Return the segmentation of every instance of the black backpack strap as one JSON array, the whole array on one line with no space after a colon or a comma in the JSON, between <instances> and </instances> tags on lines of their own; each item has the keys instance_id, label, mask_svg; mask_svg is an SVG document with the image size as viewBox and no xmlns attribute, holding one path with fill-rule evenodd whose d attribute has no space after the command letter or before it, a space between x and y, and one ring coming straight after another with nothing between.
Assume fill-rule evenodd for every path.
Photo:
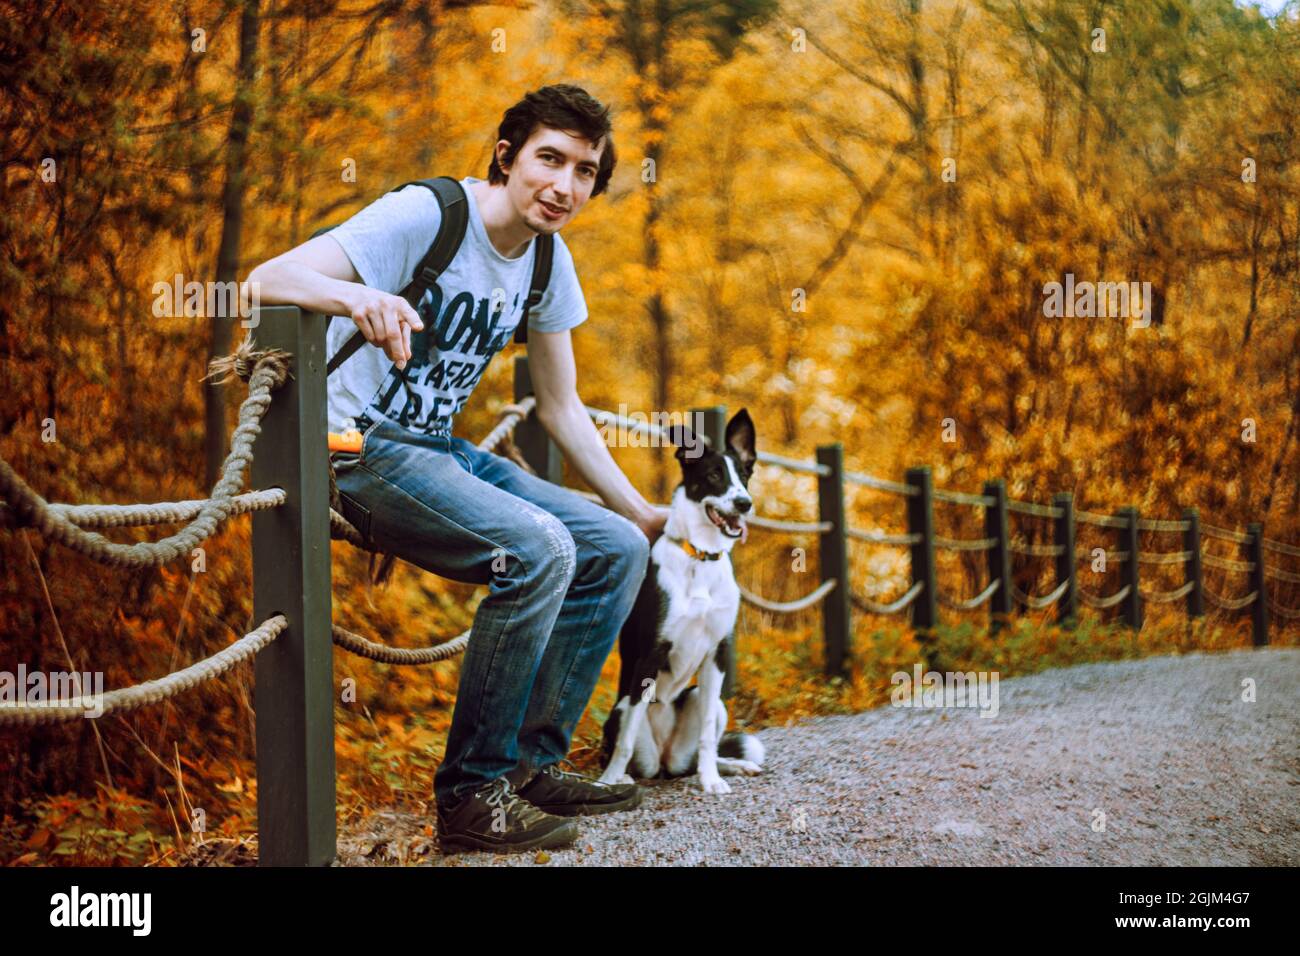
<instances>
[{"instance_id":1,"label":"black backpack strap","mask_svg":"<svg viewBox=\"0 0 1300 956\"><path fill-rule=\"evenodd\" d=\"M415 309L427 290L435 284L438 277L447 267L455 256L464 238L468 221L468 198L461 183L451 177L436 178L409 182L395 187L394 192L411 185L418 185L431 190L438 201L441 213L439 229L435 240L417 265L411 281L400 293ZM356 352L367 341L359 328L330 359L326 368L327 377ZM332 226L314 233L313 237L326 233Z\"/></svg>"},{"instance_id":2,"label":"black backpack strap","mask_svg":"<svg viewBox=\"0 0 1300 956\"><path fill-rule=\"evenodd\" d=\"M550 280L554 250L554 236L550 234L541 234L536 237L534 267L529 295L514 337L515 343L526 343L528 321L530 310L538 306Z\"/></svg>"}]
</instances>

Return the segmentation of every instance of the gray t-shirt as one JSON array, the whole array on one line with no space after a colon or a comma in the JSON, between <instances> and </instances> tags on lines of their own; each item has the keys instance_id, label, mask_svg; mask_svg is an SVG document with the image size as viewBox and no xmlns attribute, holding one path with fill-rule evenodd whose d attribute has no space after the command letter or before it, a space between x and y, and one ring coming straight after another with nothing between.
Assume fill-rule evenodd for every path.
<instances>
[{"instance_id":1,"label":"gray t-shirt","mask_svg":"<svg viewBox=\"0 0 1300 956\"><path fill-rule=\"evenodd\" d=\"M464 239L451 263L417 305L425 330L411 335L412 358L405 368L405 385L395 365L380 348L367 343L343 363L328 379L328 420L330 432L343 432L348 419L385 417L414 432L431 435L451 435L453 416L462 408L494 355L513 339L530 288L536 243L532 240L523 254L511 260L501 255L489 240L470 186L483 180L467 177L460 181L467 191L469 219ZM436 196L426 187L413 185L384 195L327 234L338 241L366 285L396 294L410 282L418 263L434 241L441 218ZM554 332L574 328L587 318L587 310L570 251L556 233L551 277L538 307L529 312L529 331ZM327 357L333 355L358 329L349 315L331 319L327 333Z\"/></svg>"}]
</instances>

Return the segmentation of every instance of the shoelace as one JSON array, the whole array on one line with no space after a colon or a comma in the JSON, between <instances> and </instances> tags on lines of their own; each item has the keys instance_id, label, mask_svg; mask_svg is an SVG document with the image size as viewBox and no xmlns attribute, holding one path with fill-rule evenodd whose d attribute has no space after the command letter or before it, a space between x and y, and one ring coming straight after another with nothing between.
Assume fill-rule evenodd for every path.
<instances>
[{"instance_id":1,"label":"shoelace","mask_svg":"<svg viewBox=\"0 0 1300 956\"><path fill-rule=\"evenodd\" d=\"M492 781L492 792L485 797L485 803L490 806L500 807L507 813L521 800L515 793L509 780L502 777ZM509 797L509 802L504 801Z\"/></svg>"},{"instance_id":2,"label":"shoelace","mask_svg":"<svg viewBox=\"0 0 1300 956\"><path fill-rule=\"evenodd\" d=\"M602 783L583 774L563 770L559 768L558 764L552 764L544 768L544 772L548 772L554 776L571 779L585 784L598 786L607 789L608 785Z\"/></svg>"}]
</instances>

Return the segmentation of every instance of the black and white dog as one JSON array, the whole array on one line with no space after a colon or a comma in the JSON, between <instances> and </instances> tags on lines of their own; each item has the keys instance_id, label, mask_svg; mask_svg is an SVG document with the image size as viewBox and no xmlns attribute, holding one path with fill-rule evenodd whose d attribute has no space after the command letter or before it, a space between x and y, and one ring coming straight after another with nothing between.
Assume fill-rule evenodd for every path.
<instances>
[{"instance_id":1,"label":"black and white dog","mask_svg":"<svg viewBox=\"0 0 1300 956\"><path fill-rule=\"evenodd\" d=\"M683 425L667 429L682 469L683 481L676 486L664 532L651 549L647 573L635 603L621 631L618 700L604 726L602 782L630 782L633 777L682 776L698 771L705 792L723 795L731 790L718 774L760 773L765 752L760 741L751 735L724 732L729 718L721 695L728 635L732 632L741 599L730 558L730 549L747 535L744 516L753 506L746 487L756 460L754 425L743 408L726 424L724 450L708 448L703 439ZM698 673L698 687L688 685Z\"/></svg>"}]
</instances>

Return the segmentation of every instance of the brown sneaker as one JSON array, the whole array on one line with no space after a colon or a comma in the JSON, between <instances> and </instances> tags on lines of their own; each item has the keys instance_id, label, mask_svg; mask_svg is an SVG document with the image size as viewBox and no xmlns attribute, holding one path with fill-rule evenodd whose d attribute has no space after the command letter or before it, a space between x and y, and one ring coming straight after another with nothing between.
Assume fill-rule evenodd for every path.
<instances>
[{"instance_id":1,"label":"brown sneaker","mask_svg":"<svg viewBox=\"0 0 1300 956\"><path fill-rule=\"evenodd\" d=\"M483 850L498 853L567 846L575 841L578 835L577 823L540 810L521 798L506 778L498 778L479 788L452 807L437 806L436 815L440 847L445 854L459 850Z\"/></svg>"},{"instance_id":2,"label":"brown sneaker","mask_svg":"<svg viewBox=\"0 0 1300 956\"><path fill-rule=\"evenodd\" d=\"M641 804L643 789L635 784L605 784L585 775L564 771L552 763L539 771L530 782L519 790L519 795L535 807L548 813L563 816L597 814L633 809Z\"/></svg>"}]
</instances>

